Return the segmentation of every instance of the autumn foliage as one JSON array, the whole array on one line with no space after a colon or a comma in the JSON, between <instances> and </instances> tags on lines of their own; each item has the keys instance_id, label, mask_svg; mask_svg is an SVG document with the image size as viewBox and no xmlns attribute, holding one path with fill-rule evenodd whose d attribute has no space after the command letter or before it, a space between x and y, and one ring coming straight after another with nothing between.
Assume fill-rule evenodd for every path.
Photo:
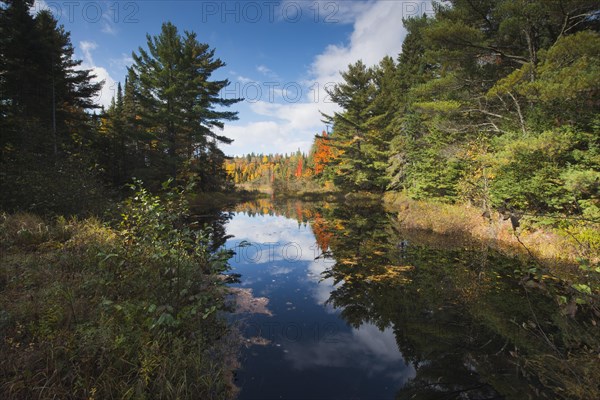
<instances>
[{"instance_id":1,"label":"autumn foliage","mask_svg":"<svg viewBox=\"0 0 600 400\"><path fill-rule=\"evenodd\" d=\"M328 162L335 158L334 148L330 145L329 141L330 139L326 131L323 131L321 136L317 136L315 137L313 157L314 169L315 176L321 174L324 170Z\"/></svg>"}]
</instances>

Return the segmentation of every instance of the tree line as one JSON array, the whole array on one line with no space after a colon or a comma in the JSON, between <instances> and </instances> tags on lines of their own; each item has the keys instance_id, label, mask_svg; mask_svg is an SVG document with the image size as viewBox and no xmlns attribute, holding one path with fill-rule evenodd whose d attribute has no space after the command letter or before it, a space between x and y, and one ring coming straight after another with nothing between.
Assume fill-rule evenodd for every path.
<instances>
[{"instance_id":1,"label":"tree line","mask_svg":"<svg viewBox=\"0 0 600 400\"><path fill-rule=\"evenodd\" d=\"M245 155L228 158L225 162L225 170L235 184L252 182L253 183L272 184L279 181L284 182L301 179L311 179L321 174L324 170L325 166L333 157L333 148L327 143L328 135L324 130L322 135L315 138L315 142L308 153L304 153L299 150L290 154L261 154L250 153Z\"/></svg>"},{"instance_id":2,"label":"tree line","mask_svg":"<svg viewBox=\"0 0 600 400\"><path fill-rule=\"evenodd\" d=\"M574 0L529 1L495 0L466 1L452 0L434 3L435 15L403 20L407 35L398 58L385 57L372 68L357 60L342 72L342 81L329 92L332 99L343 110L323 118L334 127L326 142L334 151L328 152L324 168L315 175L322 181L330 181L344 191L403 191L412 198L472 203L485 207L506 205L524 210L580 214L591 219L600 219L600 68L600 9L596 1ZM315 145L322 144L323 136L316 136Z\"/></svg>"},{"instance_id":3,"label":"tree line","mask_svg":"<svg viewBox=\"0 0 600 400\"><path fill-rule=\"evenodd\" d=\"M70 213L95 204L111 189L118 190L135 177L141 179L151 188L159 188L161 183L171 178L181 181L196 181L200 190L223 190L227 184L223 164L225 156L218 146L232 141L218 132L225 122L237 119L237 112L225 110L241 99L221 99L219 93L230 81L212 79L213 72L226 65L208 44L200 42L194 32L180 32L172 23L165 23L157 36L147 35L147 45L133 52L134 63L129 69L123 85L119 84L111 105L105 110L95 103L104 82L97 82L92 70L82 68L82 61L75 58L70 36L48 10L31 15L32 0L5 0L0 5L0 128L2 132L0 147L3 191L0 198L3 209Z\"/></svg>"},{"instance_id":4,"label":"tree line","mask_svg":"<svg viewBox=\"0 0 600 400\"><path fill-rule=\"evenodd\" d=\"M95 103L103 84L77 58L69 34L48 11L32 13L33 0L0 0L0 352L0 399L49 398L229 398L233 396L233 348L225 319L225 281L218 276L227 270L231 252L223 250L225 215L202 227L194 222L188 200L194 182L196 190L219 190L225 187L224 156L218 145L230 140L217 133L225 121L236 119L236 112L223 111L238 100L221 100L217 93L230 82L211 78L212 73L224 65L209 45L199 42L194 32L179 33L175 26L166 22L157 36L148 35L146 46L135 51L124 85L118 85L115 97L106 111Z\"/></svg>"}]
</instances>

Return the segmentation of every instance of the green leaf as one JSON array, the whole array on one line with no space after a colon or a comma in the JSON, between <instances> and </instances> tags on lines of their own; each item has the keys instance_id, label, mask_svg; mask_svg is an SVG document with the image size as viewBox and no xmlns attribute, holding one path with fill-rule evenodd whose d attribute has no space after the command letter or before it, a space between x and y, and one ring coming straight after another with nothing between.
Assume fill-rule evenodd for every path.
<instances>
[{"instance_id":1,"label":"green leaf","mask_svg":"<svg viewBox=\"0 0 600 400\"><path fill-rule=\"evenodd\" d=\"M573 288L578 291L585 294L590 295L592 294L591 288L588 285L584 284L573 284L572 287Z\"/></svg>"}]
</instances>

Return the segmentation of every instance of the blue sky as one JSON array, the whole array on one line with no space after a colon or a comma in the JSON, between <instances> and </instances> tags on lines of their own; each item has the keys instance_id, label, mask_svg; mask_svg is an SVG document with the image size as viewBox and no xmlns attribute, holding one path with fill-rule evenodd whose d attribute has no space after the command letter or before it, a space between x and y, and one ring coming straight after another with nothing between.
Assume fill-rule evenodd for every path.
<instances>
[{"instance_id":1,"label":"blue sky","mask_svg":"<svg viewBox=\"0 0 600 400\"><path fill-rule=\"evenodd\" d=\"M227 97L246 97L245 101L232 107L239 112L239 120L227 124L222 134L234 139L234 144L222 147L226 154L239 155L252 152L261 153L308 151L314 135L325 129L319 111L330 113L337 109L326 96L325 88L340 81L339 71L346 69L347 65L361 59L368 65L376 64L384 55L398 56L406 32L402 25L402 18L431 12L431 2L394 0L374 1L323 0L207 1L191 0L175 1L155 0L133 1L65 1L37 0L34 9L48 8L71 35L77 58L83 59L85 68L93 68L99 79L105 80L105 86L98 99L99 103L107 105L116 89L116 82L125 80L126 67L132 63L131 52L146 44L146 33L159 34L162 22L171 21L181 30L195 31L200 42L208 43L227 65L213 76L217 79L228 78L232 84L222 96Z\"/></svg>"}]
</instances>

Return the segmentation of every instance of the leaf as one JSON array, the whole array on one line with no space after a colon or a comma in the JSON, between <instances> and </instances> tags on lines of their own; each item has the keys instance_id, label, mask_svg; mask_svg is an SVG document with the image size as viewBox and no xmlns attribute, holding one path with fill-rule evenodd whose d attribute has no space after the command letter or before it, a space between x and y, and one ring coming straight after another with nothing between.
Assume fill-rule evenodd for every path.
<instances>
[{"instance_id":1,"label":"leaf","mask_svg":"<svg viewBox=\"0 0 600 400\"><path fill-rule=\"evenodd\" d=\"M592 294L591 288L588 285L584 284L573 284L572 287L573 288L578 291L585 294L590 295Z\"/></svg>"},{"instance_id":2,"label":"leaf","mask_svg":"<svg viewBox=\"0 0 600 400\"><path fill-rule=\"evenodd\" d=\"M209 315L215 312L216 308L217 307L213 305L212 307L205 309L205 312L202 317L204 319L208 318Z\"/></svg>"},{"instance_id":3,"label":"leaf","mask_svg":"<svg viewBox=\"0 0 600 400\"><path fill-rule=\"evenodd\" d=\"M173 326L177 323L176 322L175 318L169 313L162 313L155 324L155 326Z\"/></svg>"},{"instance_id":4,"label":"leaf","mask_svg":"<svg viewBox=\"0 0 600 400\"><path fill-rule=\"evenodd\" d=\"M106 255L105 256L101 261L101 263L103 263L110 259L118 256L118 254L111 253L111 254ZM103 253L99 253L98 255L100 256L104 255Z\"/></svg>"}]
</instances>

